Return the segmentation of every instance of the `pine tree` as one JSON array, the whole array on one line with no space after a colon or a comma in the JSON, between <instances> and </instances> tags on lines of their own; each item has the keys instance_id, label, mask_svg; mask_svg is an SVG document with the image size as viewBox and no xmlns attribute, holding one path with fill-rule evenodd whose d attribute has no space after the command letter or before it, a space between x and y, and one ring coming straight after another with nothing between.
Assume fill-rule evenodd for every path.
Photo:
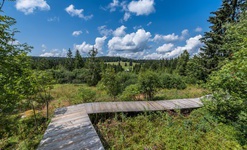
<instances>
[{"instance_id":1,"label":"pine tree","mask_svg":"<svg viewBox=\"0 0 247 150\"><path fill-rule=\"evenodd\" d=\"M77 69L79 69L83 67L84 66L84 62L80 54L79 50L76 50L75 58L74 62L76 70Z\"/></svg>"},{"instance_id":2,"label":"pine tree","mask_svg":"<svg viewBox=\"0 0 247 150\"><path fill-rule=\"evenodd\" d=\"M185 50L180 56L178 59L177 70L179 74L179 75L186 76L186 72L187 64L189 60L189 54L187 50Z\"/></svg>"},{"instance_id":3,"label":"pine tree","mask_svg":"<svg viewBox=\"0 0 247 150\"><path fill-rule=\"evenodd\" d=\"M212 71L217 70L220 68L219 63L230 55L230 51L224 50L220 48L223 43L223 40L225 35L226 29L224 25L227 23L236 22L238 21L239 15L243 6L246 2L246 0L223 0L221 7L216 11L211 13L214 16L209 17L208 23L209 21L212 25L210 27L211 30L209 32L205 32L204 36L201 40L205 45L205 46L201 48L201 51L200 56L202 61L203 67L204 71L205 70L206 74L210 74Z\"/></svg>"},{"instance_id":4,"label":"pine tree","mask_svg":"<svg viewBox=\"0 0 247 150\"><path fill-rule=\"evenodd\" d=\"M97 84L101 79L101 67L100 63L96 57L97 53L98 55L98 51L97 49L93 47L93 49L89 51L88 56L89 54L89 58L88 58L86 63L86 67L88 70L87 82L88 85L93 86L97 85Z\"/></svg>"},{"instance_id":5,"label":"pine tree","mask_svg":"<svg viewBox=\"0 0 247 150\"><path fill-rule=\"evenodd\" d=\"M72 56L73 58L72 51L69 49L68 49L66 63L66 68L70 71L74 70L73 69L73 60Z\"/></svg>"}]
</instances>

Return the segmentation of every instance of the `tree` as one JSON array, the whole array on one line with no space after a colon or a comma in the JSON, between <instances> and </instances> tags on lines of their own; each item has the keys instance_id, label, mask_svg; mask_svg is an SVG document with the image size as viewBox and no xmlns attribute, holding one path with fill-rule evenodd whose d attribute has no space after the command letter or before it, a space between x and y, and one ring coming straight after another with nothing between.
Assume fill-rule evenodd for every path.
<instances>
[{"instance_id":1,"label":"tree","mask_svg":"<svg viewBox=\"0 0 247 150\"><path fill-rule=\"evenodd\" d=\"M186 76L186 72L187 64L189 60L189 54L187 50L185 50L179 57L178 59L177 70L179 74L179 75Z\"/></svg>"},{"instance_id":2,"label":"tree","mask_svg":"<svg viewBox=\"0 0 247 150\"><path fill-rule=\"evenodd\" d=\"M209 28L212 29L208 32L205 32L204 37L200 40L205 44L201 49L202 52L200 54L202 62L203 67L207 74L210 74L212 71L217 70L220 68L219 63L225 59L226 58L230 56L230 53L219 48L223 45L223 39L225 35L226 29L224 26L225 23L237 22L239 17L239 12L241 12L241 8L244 3L247 1L243 0L223 0L223 2L220 8L217 11L210 13L214 15L214 16L209 17L208 23L209 22L213 25Z\"/></svg>"},{"instance_id":3,"label":"tree","mask_svg":"<svg viewBox=\"0 0 247 150\"><path fill-rule=\"evenodd\" d=\"M109 95L110 93L111 97L112 95L115 101L116 96L121 92L121 88L120 81L117 75L116 74L114 69L110 67L111 68L107 68L105 72L103 73L102 80L101 80L103 84L104 85L107 92Z\"/></svg>"},{"instance_id":4,"label":"tree","mask_svg":"<svg viewBox=\"0 0 247 150\"><path fill-rule=\"evenodd\" d=\"M72 56L73 58L72 52L69 48L67 53L67 57L66 61L67 59L66 64L66 68L70 71L74 70L73 69L73 60Z\"/></svg>"},{"instance_id":5,"label":"tree","mask_svg":"<svg viewBox=\"0 0 247 150\"><path fill-rule=\"evenodd\" d=\"M150 71L146 71L141 73L140 72L138 79L138 83L142 92L145 94L146 94L146 98L149 100L152 100L154 96L154 95L157 90L159 86L159 78L157 73Z\"/></svg>"},{"instance_id":6,"label":"tree","mask_svg":"<svg viewBox=\"0 0 247 150\"><path fill-rule=\"evenodd\" d=\"M79 50L76 50L75 58L74 62L76 70L77 69L83 68L84 64L84 62L80 54Z\"/></svg>"},{"instance_id":7,"label":"tree","mask_svg":"<svg viewBox=\"0 0 247 150\"><path fill-rule=\"evenodd\" d=\"M247 121L246 123L247 117L247 93L246 95L247 87L247 37L247 18L246 14L243 14L238 23L227 24L226 27L227 28L226 35L224 39L224 43L221 48L224 49L230 50L233 52L230 57L224 61L222 68L218 71L212 73L209 79L208 85L214 92L213 101L210 101L206 108L213 114L221 121L227 123L233 124L239 130L242 135L245 143L246 143L247 133L246 128L247 130Z\"/></svg>"},{"instance_id":8,"label":"tree","mask_svg":"<svg viewBox=\"0 0 247 150\"><path fill-rule=\"evenodd\" d=\"M26 44L20 44L14 37L17 32L16 30L12 30L12 26L16 23L15 19L7 16L0 15L0 94L0 108L3 113L11 112L18 106L17 104L21 97L20 84L23 80L22 75L27 73L29 71L30 67L30 61L28 57L27 58L27 53L31 51L31 47Z\"/></svg>"},{"instance_id":9,"label":"tree","mask_svg":"<svg viewBox=\"0 0 247 150\"><path fill-rule=\"evenodd\" d=\"M88 58L86 63L86 67L88 70L87 82L88 85L93 86L97 85L97 84L101 79L101 74L100 76L101 71L101 67L100 63L96 57L97 53L98 55L98 51L97 49L93 47L93 49L89 51L88 56L89 54L89 58Z\"/></svg>"}]
</instances>

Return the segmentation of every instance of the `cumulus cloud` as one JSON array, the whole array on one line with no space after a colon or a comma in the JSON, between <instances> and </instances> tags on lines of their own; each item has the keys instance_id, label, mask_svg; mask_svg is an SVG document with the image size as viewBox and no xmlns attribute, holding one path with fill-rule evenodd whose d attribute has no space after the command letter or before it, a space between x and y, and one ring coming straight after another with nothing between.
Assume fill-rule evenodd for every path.
<instances>
[{"instance_id":1,"label":"cumulus cloud","mask_svg":"<svg viewBox=\"0 0 247 150\"><path fill-rule=\"evenodd\" d=\"M143 59L144 54L145 56L145 51L135 52L131 52L117 51L108 51L110 52L106 55L109 56L113 56L122 57L136 59Z\"/></svg>"},{"instance_id":2,"label":"cumulus cloud","mask_svg":"<svg viewBox=\"0 0 247 150\"><path fill-rule=\"evenodd\" d=\"M118 37L114 36L111 40L108 41L108 47L109 51L119 51L132 52L136 52L151 48L147 45L149 40L151 36L151 34L150 32L146 32L144 29L140 29L136 31L138 32L129 33L131 34L126 34L126 35L122 37Z\"/></svg>"},{"instance_id":3,"label":"cumulus cloud","mask_svg":"<svg viewBox=\"0 0 247 150\"><path fill-rule=\"evenodd\" d=\"M179 36L177 35L174 34L176 33L171 33L173 34L164 35L156 34L154 38L153 37L153 41L157 42L160 41L164 41L168 42L175 41L179 39Z\"/></svg>"},{"instance_id":4,"label":"cumulus cloud","mask_svg":"<svg viewBox=\"0 0 247 150\"><path fill-rule=\"evenodd\" d=\"M197 53L198 53L198 52L203 45L200 40L202 37L201 35L197 35L197 36L189 38L190 39L186 40L186 45L184 46L179 46L174 49L169 53L167 53L169 58L177 57L178 56L185 50L186 50L191 54L189 55L193 55Z\"/></svg>"},{"instance_id":5,"label":"cumulus cloud","mask_svg":"<svg viewBox=\"0 0 247 150\"><path fill-rule=\"evenodd\" d=\"M111 29L107 29L107 26L105 25L101 26L99 26L98 29L99 33L103 36L107 36L111 34L112 34L113 30Z\"/></svg>"},{"instance_id":6,"label":"cumulus cloud","mask_svg":"<svg viewBox=\"0 0 247 150\"><path fill-rule=\"evenodd\" d=\"M147 55L146 55L142 58L145 59L156 59L154 60L165 58L165 55L158 53L152 53Z\"/></svg>"},{"instance_id":7,"label":"cumulus cloud","mask_svg":"<svg viewBox=\"0 0 247 150\"><path fill-rule=\"evenodd\" d=\"M45 52L39 56L46 57L66 57L67 54L67 50L65 49L61 50L57 49L53 49L49 52Z\"/></svg>"},{"instance_id":8,"label":"cumulus cloud","mask_svg":"<svg viewBox=\"0 0 247 150\"><path fill-rule=\"evenodd\" d=\"M102 52L105 41L107 38L108 37L105 36L101 37L97 37L95 40L95 44L93 45L86 43L85 41L78 45L74 45L74 49L78 50L82 53L86 53L86 54L94 47L98 49L98 52L102 54Z\"/></svg>"},{"instance_id":9,"label":"cumulus cloud","mask_svg":"<svg viewBox=\"0 0 247 150\"><path fill-rule=\"evenodd\" d=\"M180 36L175 34L175 33L170 34L166 35L156 34L154 38L153 37L153 41L158 42L162 41L169 42L180 40L184 40L189 34L189 30L188 29L184 29L181 33L181 34Z\"/></svg>"},{"instance_id":10,"label":"cumulus cloud","mask_svg":"<svg viewBox=\"0 0 247 150\"><path fill-rule=\"evenodd\" d=\"M148 15L154 12L155 11L154 4L154 0L140 0L138 1L131 1L128 6L128 10L133 13L137 15L137 16L144 15Z\"/></svg>"},{"instance_id":11,"label":"cumulus cloud","mask_svg":"<svg viewBox=\"0 0 247 150\"><path fill-rule=\"evenodd\" d=\"M75 31L71 34L76 37L82 34L82 31L80 30L79 31Z\"/></svg>"},{"instance_id":12,"label":"cumulus cloud","mask_svg":"<svg viewBox=\"0 0 247 150\"><path fill-rule=\"evenodd\" d=\"M174 46L174 44L170 43L166 44L165 44L161 46L156 49L157 52L162 53L171 51L171 50Z\"/></svg>"},{"instance_id":13,"label":"cumulus cloud","mask_svg":"<svg viewBox=\"0 0 247 150\"><path fill-rule=\"evenodd\" d=\"M94 16L92 15L86 16L83 14L84 10L85 9L76 9L75 10L74 5L70 4L72 5L70 5L66 8L65 9L65 10L69 15L73 17L74 16L78 16L80 18L85 19L83 20L88 20L92 18Z\"/></svg>"},{"instance_id":14,"label":"cumulus cloud","mask_svg":"<svg viewBox=\"0 0 247 150\"><path fill-rule=\"evenodd\" d=\"M195 32L202 32L202 28L201 27L197 27L195 30Z\"/></svg>"},{"instance_id":15,"label":"cumulus cloud","mask_svg":"<svg viewBox=\"0 0 247 150\"><path fill-rule=\"evenodd\" d=\"M125 29L127 28L123 25L119 27L113 32L113 35L117 37L122 36L126 34Z\"/></svg>"},{"instance_id":16,"label":"cumulus cloud","mask_svg":"<svg viewBox=\"0 0 247 150\"><path fill-rule=\"evenodd\" d=\"M17 0L16 5L15 4L16 9L22 12L26 15L31 14L35 11L34 10L38 9L41 10L50 10L50 7L45 0Z\"/></svg>"}]
</instances>

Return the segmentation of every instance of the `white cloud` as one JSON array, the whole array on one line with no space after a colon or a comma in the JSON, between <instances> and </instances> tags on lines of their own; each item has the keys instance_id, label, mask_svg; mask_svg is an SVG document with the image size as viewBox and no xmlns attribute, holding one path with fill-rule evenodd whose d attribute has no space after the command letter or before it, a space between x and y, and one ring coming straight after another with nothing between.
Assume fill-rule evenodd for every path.
<instances>
[{"instance_id":1,"label":"white cloud","mask_svg":"<svg viewBox=\"0 0 247 150\"><path fill-rule=\"evenodd\" d=\"M125 36L121 37L114 37L110 40L108 42L108 47L109 51L120 51L131 52L135 52L142 51L146 49L147 49L151 48L147 45L149 40L151 36L151 34L150 32L146 32L144 29L140 29L136 32L134 32L130 34L126 34Z\"/></svg>"},{"instance_id":2,"label":"white cloud","mask_svg":"<svg viewBox=\"0 0 247 150\"><path fill-rule=\"evenodd\" d=\"M174 44L170 43L166 44L165 44L157 48L156 51L160 53L169 52L174 46Z\"/></svg>"},{"instance_id":3,"label":"white cloud","mask_svg":"<svg viewBox=\"0 0 247 150\"><path fill-rule=\"evenodd\" d=\"M59 22L60 20L60 18L55 16L55 17L48 18L47 21L50 22Z\"/></svg>"},{"instance_id":4,"label":"white cloud","mask_svg":"<svg viewBox=\"0 0 247 150\"><path fill-rule=\"evenodd\" d=\"M35 11L34 10L38 9L41 10L50 10L50 7L45 0L17 0L16 5L15 4L16 9L22 12L26 15L31 14Z\"/></svg>"},{"instance_id":5,"label":"white cloud","mask_svg":"<svg viewBox=\"0 0 247 150\"><path fill-rule=\"evenodd\" d=\"M184 29L181 33L180 39L183 40L189 35L189 30L188 29Z\"/></svg>"},{"instance_id":6,"label":"white cloud","mask_svg":"<svg viewBox=\"0 0 247 150\"><path fill-rule=\"evenodd\" d=\"M155 11L154 4L154 0L140 0L138 1L131 1L128 6L128 10L133 13L134 13L138 16L143 15L148 15L154 12Z\"/></svg>"},{"instance_id":7,"label":"white cloud","mask_svg":"<svg viewBox=\"0 0 247 150\"><path fill-rule=\"evenodd\" d=\"M77 50L78 50L82 53L88 53L93 47L93 45L88 44L84 41L82 44L78 45L74 45L74 49Z\"/></svg>"},{"instance_id":8,"label":"white cloud","mask_svg":"<svg viewBox=\"0 0 247 150\"><path fill-rule=\"evenodd\" d=\"M110 10L110 12L112 12L116 11L116 7L120 6L119 5L119 1L117 0L113 0L112 3L109 4L108 7Z\"/></svg>"},{"instance_id":9,"label":"white cloud","mask_svg":"<svg viewBox=\"0 0 247 150\"><path fill-rule=\"evenodd\" d=\"M136 30L144 28L140 25L138 26L134 26L133 29Z\"/></svg>"},{"instance_id":10,"label":"white cloud","mask_svg":"<svg viewBox=\"0 0 247 150\"><path fill-rule=\"evenodd\" d=\"M123 25L119 27L113 32L113 35L117 37L122 36L126 34L125 29L127 28Z\"/></svg>"},{"instance_id":11,"label":"white cloud","mask_svg":"<svg viewBox=\"0 0 247 150\"><path fill-rule=\"evenodd\" d=\"M95 43L94 47L98 49L98 52L102 53L103 48L105 41L107 38L108 37L104 36L102 37L98 37L95 39Z\"/></svg>"},{"instance_id":12,"label":"white cloud","mask_svg":"<svg viewBox=\"0 0 247 150\"><path fill-rule=\"evenodd\" d=\"M150 22L146 25L149 26L153 23L151 22Z\"/></svg>"},{"instance_id":13,"label":"white cloud","mask_svg":"<svg viewBox=\"0 0 247 150\"><path fill-rule=\"evenodd\" d=\"M42 51L43 52L45 52L47 48L45 44L43 44L41 45Z\"/></svg>"},{"instance_id":14,"label":"white cloud","mask_svg":"<svg viewBox=\"0 0 247 150\"><path fill-rule=\"evenodd\" d=\"M165 40L164 41L168 42L175 41L179 39L179 36L177 35L174 34L176 33L171 33L173 34L164 35L156 34L154 38L152 39L156 42L161 41Z\"/></svg>"},{"instance_id":15,"label":"white cloud","mask_svg":"<svg viewBox=\"0 0 247 150\"><path fill-rule=\"evenodd\" d=\"M105 25L101 26L99 26L98 29L99 33L103 36L107 36L111 34L112 34L113 30L111 29L107 29L107 26Z\"/></svg>"},{"instance_id":16,"label":"white cloud","mask_svg":"<svg viewBox=\"0 0 247 150\"><path fill-rule=\"evenodd\" d=\"M86 53L86 54L94 47L98 49L98 52L102 54L102 52L105 41L107 38L108 37L104 36L102 37L98 37L95 39L95 43L94 45L88 44L84 41L82 44L78 45L74 45L74 49L77 50L78 50L82 53Z\"/></svg>"},{"instance_id":17,"label":"white cloud","mask_svg":"<svg viewBox=\"0 0 247 150\"><path fill-rule=\"evenodd\" d=\"M78 30L80 31L75 31L71 34L76 37L77 36L81 35L82 33L82 31Z\"/></svg>"},{"instance_id":18,"label":"white cloud","mask_svg":"<svg viewBox=\"0 0 247 150\"><path fill-rule=\"evenodd\" d=\"M78 16L79 18L83 18L85 20L91 19L93 16L93 15L86 16L83 14L84 10L85 9L76 9L75 10L74 5L70 4L72 5L70 5L66 8L65 9L66 12L73 17L74 16Z\"/></svg>"},{"instance_id":19,"label":"white cloud","mask_svg":"<svg viewBox=\"0 0 247 150\"><path fill-rule=\"evenodd\" d=\"M165 55L157 53L154 53L146 55L142 58L145 59L157 59L155 60L165 58Z\"/></svg>"},{"instance_id":20,"label":"white cloud","mask_svg":"<svg viewBox=\"0 0 247 150\"><path fill-rule=\"evenodd\" d=\"M131 16L132 15L128 12L125 12L123 19L124 21L128 21L128 20Z\"/></svg>"},{"instance_id":21,"label":"white cloud","mask_svg":"<svg viewBox=\"0 0 247 150\"><path fill-rule=\"evenodd\" d=\"M195 30L195 32L202 32L202 28L201 27L197 27Z\"/></svg>"},{"instance_id":22,"label":"white cloud","mask_svg":"<svg viewBox=\"0 0 247 150\"><path fill-rule=\"evenodd\" d=\"M117 51L108 51L110 52L106 55L109 56L113 56L122 57L136 59L143 59L144 54L145 56L145 51L135 52L131 52Z\"/></svg>"},{"instance_id":23,"label":"white cloud","mask_svg":"<svg viewBox=\"0 0 247 150\"><path fill-rule=\"evenodd\" d=\"M184 29L181 33L181 36L177 35L174 33L166 35L164 35L156 34L154 38L153 37L153 41L157 42L161 41L170 42L179 40L183 40L189 35L189 31L188 29Z\"/></svg>"},{"instance_id":24,"label":"white cloud","mask_svg":"<svg viewBox=\"0 0 247 150\"><path fill-rule=\"evenodd\" d=\"M182 47L180 46L179 46L174 49L169 53L167 53L168 57L171 58L179 56L184 50L186 50L191 54L189 55L193 55L197 53L198 53L198 52L203 45L200 40L202 37L201 35L197 35L197 36L189 38L190 39L186 40L186 45Z\"/></svg>"},{"instance_id":25,"label":"white cloud","mask_svg":"<svg viewBox=\"0 0 247 150\"><path fill-rule=\"evenodd\" d=\"M40 55L40 56L45 57L66 57L67 55L67 50L65 49L61 50L57 49L53 49L49 52L46 52Z\"/></svg>"}]
</instances>

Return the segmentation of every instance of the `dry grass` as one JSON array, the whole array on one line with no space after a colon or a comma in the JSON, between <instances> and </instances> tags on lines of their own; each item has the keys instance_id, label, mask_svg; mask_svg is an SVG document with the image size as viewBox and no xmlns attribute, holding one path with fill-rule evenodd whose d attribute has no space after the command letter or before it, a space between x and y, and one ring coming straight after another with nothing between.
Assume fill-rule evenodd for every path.
<instances>
[{"instance_id":1,"label":"dry grass","mask_svg":"<svg viewBox=\"0 0 247 150\"><path fill-rule=\"evenodd\" d=\"M182 90L172 89L163 89L161 90L156 94L154 99L157 100L166 100L173 99L190 98L195 98L200 97L206 95L210 93L211 92L206 89L199 86L193 85L188 85L186 89Z\"/></svg>"}]
</instances>

